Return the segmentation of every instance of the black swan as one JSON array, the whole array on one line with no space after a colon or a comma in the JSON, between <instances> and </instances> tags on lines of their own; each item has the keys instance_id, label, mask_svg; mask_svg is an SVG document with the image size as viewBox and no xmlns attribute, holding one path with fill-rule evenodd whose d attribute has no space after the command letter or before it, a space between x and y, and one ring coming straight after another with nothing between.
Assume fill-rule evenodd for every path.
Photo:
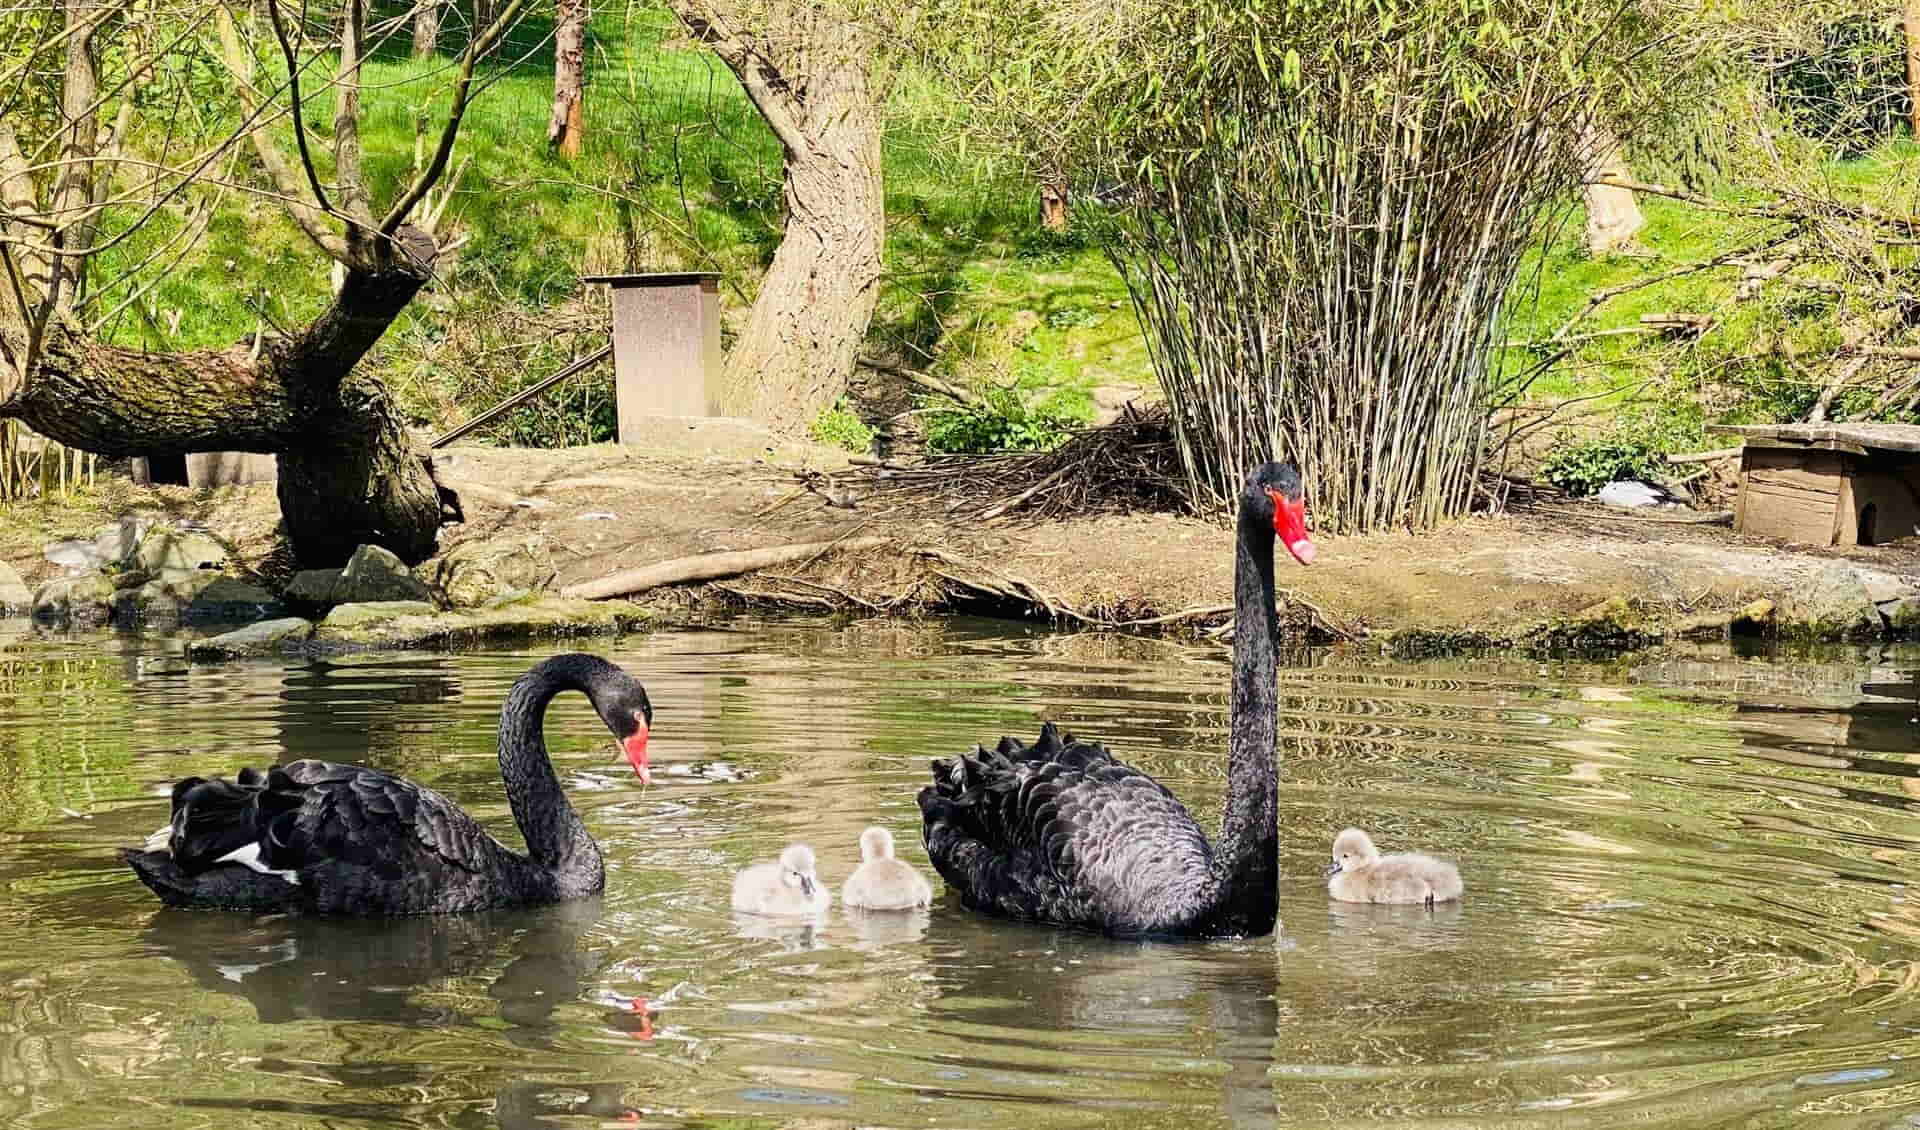
<instances>
[{"instance_id":1,"label":"black swan","mask_svg":"<svg viewBox=\"0 0 1920 1130\"><path fill-rule=\"evenodd\" d=\"M1101 745L1076 741L1047 722L1033 747L1005 737L994 751L982 750L933 764L934 783L917 794L930 861L967 907L990 914L1098 930L1114 935L1197 937L1257 936L1272 932L1277 922L1276 738L1277 684L1273 545L1276 535L1302 565L1312 562L1316 549L1306 533L1301 479L1292 465L1268 463L1250 472L1239 503L1235 572L1235 625L1227 797L1218 846L1211 845L1186 808L1153 778L1117 760Z\"/></svg>"},{"instance_id":2,"label":"black swan","mask_svg":"<svg viewBox=\"0 0 1920 1130\"><path fill-rule=\"evenodd\" d=\"M552 902L599 893L605 883L601 851L565 797L546 750L542 721L550 699L568 689L586 693L643 783L651 779L646 750L652 711L643 687L620 668L598 657L575 653L548 658L518 679L502 707L498 759L512 810L529 850L525 857L509 850L443 795L421 785L371 768L308 759L262 772L243 768L234 782L190 777L173 785L171 821L141 848L121 851L136 875L168 905L195 908L380 916L458 912Z\"/></svg>"}]
</instances>

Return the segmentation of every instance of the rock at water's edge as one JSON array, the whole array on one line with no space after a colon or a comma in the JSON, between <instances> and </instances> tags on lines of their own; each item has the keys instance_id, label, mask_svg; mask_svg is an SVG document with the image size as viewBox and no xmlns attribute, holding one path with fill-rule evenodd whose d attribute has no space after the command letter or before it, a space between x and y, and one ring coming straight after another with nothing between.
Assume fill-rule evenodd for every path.
<instances>
[{"instance_id":1,"label":"rock at water's edge","mask_svg":"<svg viewBox=\"0 0 1920 1130\"><path fill-rule=\"evenodd\" d=\"M1823 639L1861 638L1877 635L1881 628L1881 618L1864 578L1853 566L1836 562L1820 570L1809 583L1786 594L1777 610L1782 628L1787 633Z\"/></svg>"},{"instance_id":2,"label":"rock at water's edge","mask_svg":"<svg viewBox=\"0 0 1920 1130\"><path fill-rule=\"evenodd\" d=\"M313 624L305 619L291 617L263 621L220 635L188 643L186 650L189 657L196 659L217 659L276 653L289 645L305 641L312 634Z\"/></svg>"},{"instance_id":3,"label":"rock at water's edge","mask_svg":"<svg viewBox=\"0 0 1920 1130\"><path fill-rule=\"evenodd\" d=\"M429 648L467 646L495 640L617 632L636 628L647 620L647 613L628 603L549 596L509 602L477 610L404 615L335 622L346 605L339 607L315 629L314 642L342 647L412 647Z\"/></svg>"},{"instance_id":4,"label":"rock at water's edge","mask_svg":"<svg viewBox=\"0 0 1920 1130\"><path fill-rule=\"evenodd\" d=\"M78 626L96 626L106 623L111 615L111 602L115 591L110 581L97 572L74 577L58 578L43 585L33 598L32 615L38 620L69 623Z\"/></svg>"},{"instance_id":5,"label":"rock at water's edge","mask_svg":"<svg viewBox=\"0 0 1920 1130\"><path fill-rule=\"evenodd\" d=\"M141 541L126 564L151 575L162 576L183 574L201 570L218 570L224 566L228 557L227 549L219 542L205 533L172 529L151 530Z\"/></svg>"},{"instance_id":6,"label":"rock at water's edge","mask_svg":"<svg viewBox=\"0 0 1920 1130\"><path fill-rule=\"evenodd\" d=\"M20 615L30 612L34 603L34 594L10 564L0 560L0 615Z\"/></svg>"},{"instance_id":7,"label":"rock at water's edge","mask_svg":"<svg viewBox=\"0 0 1920 1130\"><path fill-rule=\"evenodd\" d=\"M432 594L427 585L414 576L395 554L378 546L361 545L344 568L330 598L340 604L374 602L409 601L432 601Z\"/></svg>"},{"instance_id":8,"label":"rock at water's edge","mask_svg":"<svg viewBox=\"0 0 1920 1130\"><path fill-rule=\"evenodd\" d=\"M335 603L334 594L343 573L343 569L312 569L296 572L286 588L283 595L287 602L296 606L315 607L327 607Z\"/></svg>"},{"instance_id":9,"label":"rock at water's edge","mask_svg":"<svg viewBox=\"0 0 1920 1130\"><path fill-rule=\"evenodd\" d=\"M320 624L321 629L341 630L359 627L406 616L431 616L436 610L434 605L424 601L402 600L343 603L335 606Z\"/></svg>"},{"instance_id":10,"label":"rock at water's edge","mask_svg":"<svg viewBox=\"0 0 1920 1130\"><path fill-rule=\"evenodd\" d=\"M469 543L450 550L447 554L420 566L419 576L438 588L450 605L456 608L478 607L500 598L517 596L546 587L556 572L545 538L536 533L509 538Z\"/></svg>"}]
</instances>

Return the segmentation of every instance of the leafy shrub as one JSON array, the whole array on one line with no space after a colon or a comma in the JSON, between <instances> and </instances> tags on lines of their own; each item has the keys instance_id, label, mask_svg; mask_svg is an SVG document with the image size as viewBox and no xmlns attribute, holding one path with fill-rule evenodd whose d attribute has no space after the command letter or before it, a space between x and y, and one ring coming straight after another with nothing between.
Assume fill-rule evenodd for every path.
<instances>
[{"instance_id":1,"label":"leafy shrub","mask_svg":"<svg viewBox=\"0 0 1920 1130\"><path fill-rule=\"evenodd\" d=\"M1570 495L1583 496L1592 494L1611 481L1624 478L1646 478L1662 464L1661 453L1647 435L1622 431L1605 436L1558 444L1540 466L1540 475Z\"/></svg>"},{"instance_id":2,"label":"leafy shrub","mask_svg":"<svg viewBox=\"0 0 1920 1130\"><path fill-rule=\"evenodd\" d=\"M820 443L857 453L868 453L875 434L874 430L852 412L839 403L818 415L812 422L809 429L813 438Z\"/></svg>"},{"instance_id":3,"label":"leafy shrub","mask_svg":"<svg viewBox=\"0 0 1920 1130\"><path fill-rule=\"evenodd\" d=\"M981 453L999 451L1044 451L1059 445L1080 422L1051 405L1030 406L1016 389L1000 388L987 391L982 407L935 413L928 418L927 445L933 451L952 453Z\"/></svg>"},{"instance_id":4,"label":"leafy shrub","mask_svg":"<svg viewBox=\"0 0 1920 1130\"><path fill-rule=\"evenodd\" d=\"M1049 327L1060 330L1098 325L1102 319L1099 313L1090 308L1082 306L1068 306L1049 312L1045 317L1045 322Z\"/></svg>"}]
</instances>

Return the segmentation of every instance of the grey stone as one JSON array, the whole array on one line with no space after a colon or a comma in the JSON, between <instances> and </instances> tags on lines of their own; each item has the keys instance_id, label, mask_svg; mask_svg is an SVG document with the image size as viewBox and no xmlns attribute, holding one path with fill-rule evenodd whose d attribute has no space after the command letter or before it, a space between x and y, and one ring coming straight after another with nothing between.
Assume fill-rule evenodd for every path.
<instances>
[{"instance_id":1,"label":"grey stone","mask_svg":"<svg viewBox=\"0 0 1920 1130\"><path fill-rule=\"evenodd\" d=\"M356 627L404 616L430 616L437 610L433 604L423 601L394 600L344 603L334 607L320 624L322 630Z\"/></svg>"},{"instance_id":2,"label":"grey stone","mask_svg":"<svg viewBox=\"0 0 1920 1130\"><path fill-rule=\"evenodd\" d=\"M16 570L8 563L0 560L0 614L23 614L30 611L34 602L33 592L26 585Z\"/></svg>"},{"instance_id":3,"label":"grey stone","mask_svg":"<svg viewBox=\"0 0 1920 1130\"><path fill-rule=\"evenodd\" d=\"M193 659L219 659L276 653L288 645L303 642L312 634L314 624L302 618L292 617L261 621L220 635L188 643L186 652Z\"/></svg>"},{"instance_id":4,"label":"grey stone","mask_svg":"<svg viewBox=\"0 0 1920 1130\"><path fill-rule=\"evenodd\" d=\"M271 593L259 586L230 577L217 576L212 583L201 588L184 610L183 619L194 623L248 620L282 617L286 609Z\"/></svg>"},{"instance_id":5,"label":"grey stone","mask_svg":"<svg viewBox=\"0 0 1920 1130\"><path fill-rule=\"evenodd\" d=\"M1880 614L1859 571L1851 566L1836 562L1820 570L1809 583L1787 594L1781 602L1778 612L1782 627L1790 633L1826 639L1855 638L1877 634L1881 627Z\"/></svg>"},{"instance_id":6,"label":"grey stone","mask_svg":"<svg viewBox=\"0 0 1920 1130\"><path fill-rule=\"evenodd\" d=\"M647 613L625 602L546 596L501 603L485 609L434 613L429 610L397 616L342 619L341 613L350 606L339 606L315 629L314 642L338 647L425 648L452 648L505 640L617 632L638 628L647 622Z\"/></svg>"},{"instance_id":7,"label":"grey stone","mask_svg":"<svg viewBox=\"0 0 1920 1130\"><path fill-rule=\"evenodd\" d=\"M132 558L125 562L128 566L156 576L178 575L204 569L220 569L225 563L229 554L223 545L205 533L172 529L157 529L149 532L140 542Z\"/></svg>"},{"instance_id":8,"label":"grey stone","mask_svg":"<svg viewBox=\"0 0 1920 1130\"><path fill-rule=\"evenodd\" d=\"M92 539L69 539L48 543L43 550L43 556L51 563L72 570L96 570L107 564L110 559L101 554Z\"/></svg>"},{"instance_id":9,"label":"grey stone","mask_svg":"<svg viewBox=\"0 0 1920 1130\"><path fill-rule=\"evenodd\" d=\"M345 567L331 597L341 604L354 603L404 601L431 601L432 593L428 586L413 575L399 558L389 551L373 545L361 545Z\"/></svg>"},{"instance_id":10,"label":"grey stone","mask_svg":"<svg viewBox=\"0 0 1920 1130\"><path fill-rule=\"evenodd\" d=\"M1877 604L1883 604L1920 594L1920 586L1903 577L1879 570L1867 569L1856 569L1870 600Z\"/></svg>"},{"instance_id":11,"label":"grey stone","mask_svg":"<svg viewBox=\"0 0 1920 1130\"><path fill-rule=\"evenodd\" d=\"M1920 630L1920 596L1911 596L1898 600L1880 604L1879 609L1892 629L1903 634L1912 634Z\"/></svg>"},{"instance_id":12,"label":"grey stone","mask_svg":"<svg viewBox=\"0 0 1920 1130\"><path fill-rule=\"evenodd\" d=\"M294 605L321 607L331 605L334 601L333 595L342 575L342 569L313 569L296 572L286 588L283 597Z\"/></svg>"},{"instance_id":13,"label":"grey stone","mask_svg":"<svg viewBox=\"0 0 1920 1130\"><path fill-rule=\"evenodd\" d=\"M128 514L123 516L114 523L103 527L96 535L93 542L95 550L108 562L123 564L133 561L139 544L157 522L151 515Z\"/></svg>"},{"instance_id":14,"label":"grey stone","mask_svg":"<svg viewBox=\"0 0 1920 1130\"><path fill-rule=\"evenodd\" d=\"M480 607L497 600L541 588L554 576L555 569L546 539L536 534L464 544L421 566L422 578L438 588L449 605L458 608Z\"/></svg>"},{"instance_id":15,"label":"grey stone","mask_svg":"<svg viewBox=\"0 0 1920 1130\"><path fill-rule=\"evenodd\" d=\"M111 603L114 593L113 585L97 572L77 576L58 578L42 586L34 596L32 613L35 619L89 626L105 624L111 615Z\"/></svg>"}]
</instances>

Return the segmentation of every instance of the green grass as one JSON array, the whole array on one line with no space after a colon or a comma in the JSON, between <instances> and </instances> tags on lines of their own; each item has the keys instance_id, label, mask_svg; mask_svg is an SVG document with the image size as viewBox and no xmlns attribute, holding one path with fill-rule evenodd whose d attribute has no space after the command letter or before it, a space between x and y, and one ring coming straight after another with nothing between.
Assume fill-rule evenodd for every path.
<instances>
[{"instance_id":1,"label":"green grass","mask_svg":"<svg viewBox=\"0 0 1920 1130\"><path fill-rule=\"evenodd\" d=\"M467 242L369 359L423 427L465 416L559 367L605 324L604 297L584 291L579 275L627 270L715 269L724 273L723 303L740 311L776 247L781 226L780 149L726 69L684 38L664 8L632 7L601 11L590 35L585 153L569 162L546 147L552 69L544 22L522 24L486 72L486 86L464 121L449 217ZM1104 384L1152 385L1147 349L1122 284L1104 254L1074 233L1057 237L1038 228L1032 187L979 160L951 138L938 86L909 72L895 86L884 153L888 218L886 273L869 347L978 388L1004 390L1049 419L1081 422L1091 415L1091 389ZM1766 416L1802 408L1813 396L1800 378L1747 360L1760 336L1782 330L1795 345L1816 346L1834 334L1831 305L1809 292L1770 291L1763 301L1731 306L1738 270L1697 273L1620 296L1579 325L1577 333L1624 328L1650 312L1714 310L1723 320L1688 349L1650 336L1593 338L1529 387L1534 402L1590 397L1622 417L1660 416L1666 443L1694 443L1707 383L1736 380L1745 395L1724 413ZM199 247L174 273L111 321L108 336L123 344L172 349L231 345L265 325L298 328L326 306L329 267L273 201L236 191L224 195ZM1662 199L1643 199L1645 257L1588 258L1571 221L1531 258L1504 333L1513 343L1547 339L1597 291L1721 253L1766 233L1770 224ZM416 63L396 39L366 65L362 141L376 213L411 179L421 128L436 130L460 30L450 28L441 57ZM1825 170L1832 187L1889 208L1913 205L1887 193L1911 182L1916 146L1901 140ZM555 427L553 405L507 422L499 436L523 442L579 442L611 427L603 372L564 404L581 419ZM182 232L185 211L169 211L102 259L96 279L108 280ZM323 155L330 144L332 105L324 96L309 103L305 121ZM228 96L216 70L194 75L185 64L178 81L212 104ZM1497 368L1510 377L1539 361L1543 349L1503 349ZM124 289L105 294L96 312L124 297Z\"/></svg>"}]
</instances>

